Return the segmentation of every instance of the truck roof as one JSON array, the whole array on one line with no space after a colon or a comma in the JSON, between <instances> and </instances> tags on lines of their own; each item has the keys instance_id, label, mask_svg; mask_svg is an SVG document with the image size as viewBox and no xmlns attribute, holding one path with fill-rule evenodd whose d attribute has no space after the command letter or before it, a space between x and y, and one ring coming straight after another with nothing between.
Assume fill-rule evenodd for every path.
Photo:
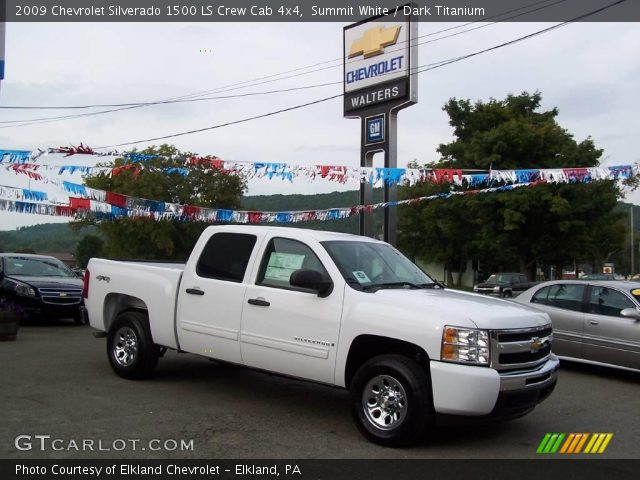
<instances>
[{"instance_id":1,"label":"truck roof","mask_svg":"<svg viewBox=\"0 0 640 480\"><path fill-rule=\"evenodd\" d=\"M339 240L346 241L366 241L382 243L378 240L367 237L345 233L299 228L272 226L250 225L217 225L208 227L207 230L226 231L237 233L263 232L268 231L271 233L284 233L295 238L310 238L319 241Z\"/></svg>"}]
</instances>

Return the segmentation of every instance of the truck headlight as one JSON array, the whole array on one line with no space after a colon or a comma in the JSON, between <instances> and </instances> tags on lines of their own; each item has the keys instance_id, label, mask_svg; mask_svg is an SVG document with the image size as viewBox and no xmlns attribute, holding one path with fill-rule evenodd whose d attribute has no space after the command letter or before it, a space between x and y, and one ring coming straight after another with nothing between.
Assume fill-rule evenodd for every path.
<instances>
[{"instance_id":1,"label":"truck headlight","mask_svg":"<svg viewBox=\"0 0 640 480\"><path fill-rule=\"evenodd\" d=\"M473 291L477 292L478 291L478 287L479 286L475 285L474 284Z\"/></svg>"},{"instance_id":2,"label":"truck headlight","mask_svg":"<svg viewBox=\"0 0 640 480\"><path fill-rule=\"evenodd\" d=\"M449 326L444 327L441 348L441 360L449 362L467 363L481 365L489 365L490 359L490 344L488 331L484 330L460 328Z\"/></svg>"},{"instance_id":3,"label":"truck headlight","mask_svg":"<svg viewBox=\"0 0 640 480\"><path fill-rule=\"evenodd\" d=\"M500 288L499 286L495 286L493 289L494 292L500 292Z\"/></svg>"},{"instance_id":4,"label":"truck headlight","mask_svg":"<svg viewBox=\"0 0 640 480\"><path fill-rule=\"evenodd\" d=\"M20 296L29 297L34 297L37 295L36 294L33 288L28 285L18 284L15 288L15 293Z\"/></svg>"}]
</instances>

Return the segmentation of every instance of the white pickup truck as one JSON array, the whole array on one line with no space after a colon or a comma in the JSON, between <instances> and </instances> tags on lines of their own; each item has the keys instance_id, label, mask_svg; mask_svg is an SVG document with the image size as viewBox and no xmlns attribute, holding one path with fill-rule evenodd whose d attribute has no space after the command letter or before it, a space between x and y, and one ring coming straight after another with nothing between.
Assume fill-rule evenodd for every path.
<instances>
[{"instance_id":1,"label":"white pickup truck","mask_svg":"<svg viewBox=\"0 0 640 480\"><path fill-rule=\"evenodd\" d=\"M204 231L185 265L91 259L85 277L84 294L87 320L93 328L106 332L108 358L116 374L129 379L149 378L165 349L174 349L258 369L350 389L355 420L364 436L383 445L405 445L415 442L430 428L436 415L513 418L527 414L555 388L559 361L551 352L552 330L549 315L512 302L444 288L391 246L381 241L353 235L299 229L257 226L211 226Z\"/></svg>"}]
</instances>

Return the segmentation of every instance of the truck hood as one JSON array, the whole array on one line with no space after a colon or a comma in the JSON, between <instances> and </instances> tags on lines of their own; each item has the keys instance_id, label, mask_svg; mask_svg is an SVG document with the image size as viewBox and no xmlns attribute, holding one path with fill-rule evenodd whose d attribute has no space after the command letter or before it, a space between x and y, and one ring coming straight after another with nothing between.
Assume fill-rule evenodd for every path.
<instances>
[{"instance_id":1,"label":"truck hood","mask_svg":"<svg viewBox=\"0 0 640 480\"><path fill-rule=\"evenodd\" d=\"M61 287L74 288L83 288L83 280L79 278L69 277L57 277L35 276L11 276L7 275L7 280L23 283L35 288L57 288Z\"/></svg>"},{"instance_id":2,"label":"truck hood","mask_svg":"<svg viewBox=\"0 0 640 480\"><path fill-rule=\"evenodd\" d=\"M388 302L409 309L424 313L425 317L436 316L448 325L455 325L464 326L472 324L481 329L514 329L538 327L552 323L549 316L545 313L514 302L485 296L461 291L445 289L428 289L420 290L398 289L381 289L371 295L383 302Z\"/></svg>"}]
</instances>

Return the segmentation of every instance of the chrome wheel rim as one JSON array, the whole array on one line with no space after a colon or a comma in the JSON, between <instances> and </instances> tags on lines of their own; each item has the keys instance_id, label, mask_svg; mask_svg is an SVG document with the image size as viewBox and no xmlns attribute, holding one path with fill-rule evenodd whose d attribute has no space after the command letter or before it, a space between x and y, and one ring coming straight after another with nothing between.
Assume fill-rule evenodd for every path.
<instances>
[{"instance_id":1,"label":"chrome wheel rim","mask_svg":"<svg viewBox=\"0 0 640 480\"><path fill-rule=\"evenodd\" d=\"M113 351L116 362L120 365L125 366L129 366L137 359L138 341L135 331L129 327L122 327L118 329L114 338L114 342Z\"/></svg>"},{"instance_id":2,"label":"chrome wheel rim","mask_svg":"<svg viewBox=\"0 0 640 480\"><path fill-rule=\"evenodd\" d=\"M405 420L407 409L407 396L404 388L400 382L394 378L388 375L377 375L368 382L363 392L362 399L362 406L367 420L375 427L382 430L390 430L399 426Z\"/></svg>"}]
</instances>

